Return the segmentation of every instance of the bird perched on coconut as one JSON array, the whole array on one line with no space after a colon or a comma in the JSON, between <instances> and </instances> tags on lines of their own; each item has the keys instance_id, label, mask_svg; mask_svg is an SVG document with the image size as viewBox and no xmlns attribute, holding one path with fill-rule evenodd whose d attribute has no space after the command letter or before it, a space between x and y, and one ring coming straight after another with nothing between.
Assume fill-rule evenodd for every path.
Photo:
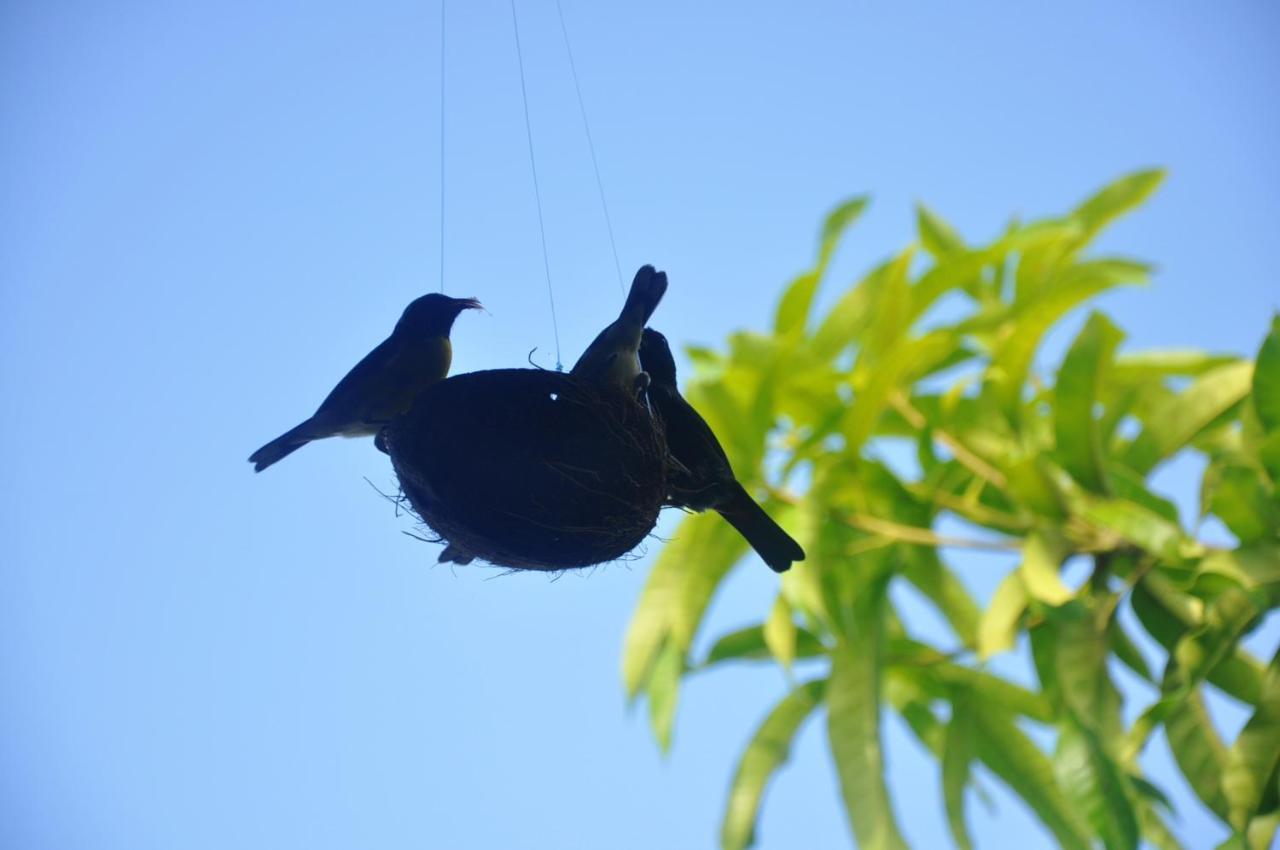
<instances>
[{"instance_id":1,"label":"bird perched on coconut","mask_svg":"<svg viewBox=\"0 0 1280 850\"><path fill-rule=\"evenodd\" d=\"M650 405L663 424L670 456L675 461L669 474L669 504L696 511L715 510L741 534L771 569L778 573L788 570L793 562L803 560L806 555L798 543L773 521L736 479L728 458L711 428L701 416L680 394L677 387L675 363L666 339L661 333L646 327L638 354L641 366L650 378L647 393Z\"/></svg>"},{"instance_id":2,"label":"bird perched on coconut","mask_svg":"<svg viewBox=\"0 0 1280 850\"><path fill-rule=\"evenodd\" d=\"M617 389L633 396L648 384L639 360L639 349L644 328L667 290L667 273L656 271L652 265L644 265L636 273L625 303L617 319L601 331L580 357L571 370L570 375L578 379Z\"/></svg>"},{"instance_id":3,"label":"bird perched on coconut","mask_svg":"<svg viewBox=\"0 0 1280 850\"><path fill-rule=\"evenodd\" d=\"M436 292L417 298L407 306L390 335L350 370L329 394L311 417L260 448L248 458L259 472L312 441L335 436L375 436L395 416L408 410L423 390L447 377L452 357L450 332L457 317L464 310L482 308L475 298L453 298Z\"/></svg>"}]
</instances>

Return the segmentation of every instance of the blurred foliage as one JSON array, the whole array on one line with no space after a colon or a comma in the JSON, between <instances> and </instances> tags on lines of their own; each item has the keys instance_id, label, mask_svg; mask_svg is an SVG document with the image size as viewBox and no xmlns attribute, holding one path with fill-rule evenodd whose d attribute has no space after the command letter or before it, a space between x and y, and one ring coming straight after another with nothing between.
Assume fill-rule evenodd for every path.
<instances>
[{"instance_id":1,"label":"blurred foliage","mask_svg":"<svg viewBox=\"0 0 1280 850\"><path fill-rule=\"evenodd\" d=\"M670 744L679 690L687 677L735 661L777 663L794 685L752 735L733 775L720 836L724 850L750 846L764 790L803 721L821 709L852 833L863 850L905 847L884 773L882 714L896 711L935 759L954 845L971 847L964 804L979 764L1022 799L1063 848L1178 848L1166 794L1141 771L1139 756L1155 734L1163 734L1188 784L1233 833L1223 848L1269 848L1280 819L1280 660L1260 661L1238 646L1280 596L1280 321L1251 360L1194 351L1122 352L1123 334L1105 315L1092 311L1056 368L1040 369L1037 355L1048 330L1103 292L1147 280L1149 266L1128 258L1091 255L1089 246L1112 221L1141 204L1162 182L1159 170L1124 176L1060 218L1012 224L990 244L972 245L928 208L918 208L918 243L878 265L819 314L814 299L841 236L867 207L862 197L835 208L824 224L816 263L785 288L771 333L735 333L724 351L691 349L695 373L685 393L721 437L740 477L804 546L809 557L786 575L759 625L721 636L700 659L690 649L716 588L748 550L716 514L688 515L658 557L627 633L622 671L629 696L647 698L653 731L664 751ZM1205 545L1149 483L1154 472L1180 452L1197 452L1205 462L1199 518L1217 517L1239 542L1233 549ZM959 550L1003 553L1012 567L984 609L947 561ZM940 647L915 635L888 590L899 582L915 589L945 618L953 635ZM1212 685L1252 715L1234 742L1224 741L1209 720L1203 693ZM988 661L1016 646L1029 646L1037 681L1030 687L993 673ZM1122 713L1118 664L1150 684L1150 703ZM1084 558L1087 576L1075 588L1063 578L1064 561ZM1163 669L1153 668L1138 646L1161 646Z\"/></svg>"}]
</instances>

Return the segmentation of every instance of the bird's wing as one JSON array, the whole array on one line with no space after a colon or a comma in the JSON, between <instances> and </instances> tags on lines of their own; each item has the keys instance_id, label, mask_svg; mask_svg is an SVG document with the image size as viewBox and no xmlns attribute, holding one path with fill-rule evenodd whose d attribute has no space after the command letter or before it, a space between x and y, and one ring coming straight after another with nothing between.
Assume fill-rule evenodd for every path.
<instances>
[{"instance_id":1,"label":"bird's wing","mask_svg":"<svg viewBox=\"0 0 1280 850\"><path fill-rule=\"evenodd\" d=\"M368 405L369 400L387 380L398 355L398 344L393 337L388 337L365 356L345 375L323 401L312 418L316 420L324 420L359 416Z\"/></svg>"},{"instance_id":2,"label":"bird's wing","mask_svg":"<svg viewBox=\"0 0 1280 850\"><path fill-rule=\"evenodd\" d=\"M733 479L733 472L728 457L712 429L699 413L676 391L663 387L655 392L651 387L650 396L666 425L666 436L670 454L697 475Z\"/></svg>"}]
</instances>

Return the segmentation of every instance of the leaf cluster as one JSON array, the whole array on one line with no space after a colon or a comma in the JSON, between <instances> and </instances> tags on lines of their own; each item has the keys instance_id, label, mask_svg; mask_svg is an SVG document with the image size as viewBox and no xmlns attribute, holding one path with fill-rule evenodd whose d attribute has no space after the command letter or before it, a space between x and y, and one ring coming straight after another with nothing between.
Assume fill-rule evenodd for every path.
<instances>
[{"instance_id":1,"label":"leaf cluster","mask_svg":"<svg viewBox=\"0 0 1280 850\"><path fill-rule=\"evenodd\" d=\"M1024 801L1063 848L1177 848L1165 794L1141 769L1139 757L1154 735L1163 734L1192 790L1233 831L1228 848L1268 848L1280 821L1280 659L1262 663L1239 646L1280 597L1280 320L1253 360L1193 351L1124 351L1124 334L1102 312L1092 311L1058 363L1043 368L1042 344L1050 330L1113 287L1145 283L1151 269L1132 258L1091 254L1096 236L1154 192L1164 174L1152 169L1118 179L1061 217L1012 224L988 244L970 244L932 210L917 208L918 242L876 266L819 312L816 297L841 238L868 206L865 197L844 202L825 219L816 260L783 291L771 333L735 333L724 350L691 349L696 374L685 393L720 436L739 476L804 546L809 558L789 572L759 625L721 636L704 657L692 657L694 639L717 587L748 550L715 514L687 516L655 562L626 637L622 671L629 696L646 698L659 746L670 745L679 689L688 678L731 662L772 662L800 681L772 708L747 744L732 779L720 837L725 850L750 846L765 788L806 717L823 710L842 795L859 848L905 848L884 770L881 712L896 711L937 760L948 822L956 847L971 847L964 803L979 764ZM1204 457L1199 521L1187 527L1170 501L1150 487L1153 473L1183 451ZM902 582L924 597L950 625L950 643L937 646L913 633L889 589ZM980 605L956 571L956 554L970 549L1010 566L990 601ZM1252 712L1235 742L1225 742L1207 717L1205 688L1214 687ZM1119 664L1148 682L1154 696L1128 724L1115 678ZM996 674L989 659L1029 644L1037 679L1029 686ZM1225 548L1198 540L1200 521L1218 519L1238 542ZM1063 565L1084 561L1087 576L1071 584ZM1163 666L1150 664L1140 645L1160 646ZM1052 748L1039 747L1033 726L1051 731Z\"/></svg>"}]
</instances>

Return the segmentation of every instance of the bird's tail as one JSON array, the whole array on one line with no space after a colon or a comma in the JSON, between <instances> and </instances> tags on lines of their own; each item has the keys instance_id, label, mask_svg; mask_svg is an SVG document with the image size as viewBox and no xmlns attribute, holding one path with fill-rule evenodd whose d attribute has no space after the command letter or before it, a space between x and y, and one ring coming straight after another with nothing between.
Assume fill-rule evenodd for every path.
<instances>
[{"instance_id":1,"label":"bird's tail","mask_svg":"<svg viewBox=\"0 0 1280 850\"><path fill-rule=\"evenodd\" d=\"M656 309L667 289L668 284L666 272L657 272L652 265L645 265L638 270L634 278L620 317L642 329Z\"/></svg>"},{"instance_id":2,"label":"bird's tail","mask_svg":"<svg viewBox=\"0 0 1280 850\"><path fill-rule=\"evenodd\" d=\"M787 571L793 561L804 560L805 554L800 545L783 530L754 500L739 483L734 482L731 496L716 506L716 510L741 534L772 570L779 573Z\"/></svg>"},{"instance_id":3,"label":"bird's tail","mask_svg":"<svg viewBox=\"0 0 1280 850\"><path fill-rule=\"evenodd\" d=\"M273 440L260 448L249 457L249 462L254 464L255 472L260 472L310 442L313 438L305 433L310 419Z\"/></svg>"}]
</instances>

